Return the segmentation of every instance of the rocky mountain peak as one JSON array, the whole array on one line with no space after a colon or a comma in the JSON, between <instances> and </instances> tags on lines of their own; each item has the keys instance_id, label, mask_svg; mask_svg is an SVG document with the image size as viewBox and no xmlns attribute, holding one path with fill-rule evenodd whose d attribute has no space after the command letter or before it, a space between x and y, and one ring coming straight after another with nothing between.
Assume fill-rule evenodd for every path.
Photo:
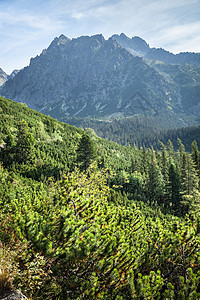
<instances>
[{"instance_id":1,"label":"rocky mountain peak","mask_svg":"<svg viewBox=\"0 0 200 300\"><path fill-rule=\"evenodd\" d=\"M61 34L58 39L58 45L61 44L65 44L71 40L63 34Z\"/></svg>"},{"instance_id":2,"label":"rocky mountain peak","mask_svg":"<svg viewBox=\"0 0 200 300\"><path fill-rule=\"evenodd\" d=\"M119 34L121 35L114 34L111 38L117 42L121 47L127 49L132 55L137 56L145 56L150 50L149 46L146 42L146 41L136 36L131 38L127 37L124 33Z\"/></svg>"},{"instance_id":3,"label":"rocky mountain peak","mask_svg":"<svg viewBox=\"0 0 200 300\"><path fill-rule=\"evenodd\" d=\"M133 43L136 49L137 47L139 51L144 52L148 52L150 49L149 45L147 44L145 40L137 36L133 36L135 37L132 37L132 45Z\"/></svg>"},{"instance_id":4,"label":"rocky mountain peak","mask_svg":"<svg viewBox=\"0 0 200 300\"><path fill-rule=\"evenodd\" d=\"M61 50L61 51L65 48L66 44L70 42L70 39L64 35L62 33L60 36L55 38L51 43L47 50L48 51L56 51Z\"/></svg>"}]
</instances>

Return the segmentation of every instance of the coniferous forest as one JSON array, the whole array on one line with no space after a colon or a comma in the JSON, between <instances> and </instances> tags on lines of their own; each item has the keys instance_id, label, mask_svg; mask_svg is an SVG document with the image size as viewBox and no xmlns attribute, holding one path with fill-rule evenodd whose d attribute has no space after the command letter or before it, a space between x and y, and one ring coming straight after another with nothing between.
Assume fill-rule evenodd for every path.
<instances>
[{"instance_id":1,"label":"coniferous forest","mask_svg":"<svg viewBox=\"0 0 200 300\"><path fill-rule=\"evenodd\" d=\"M144 145L150 149L153 144L153 148L161 150L162 143L167 144L169 138L173 144L175 150L179 149L178 141L178 137L185 146L186 151L191 152L191 145L194 140L196 140L199 147L199 143L200 127L198 122L196 126L181 127L177 128L175 122L173 128L169 127L169 118L163 115L155 117L144 115L135 115L130 117L115 118L113 117L109 119L81 118L77 118L73 117L63 118L62 121L77 127L85 129L90 128L94 129L98 136L124 145L130 145L139 147ZM173 120L171 117L170 124Z\"/></svg>"},{"instance_id":2,"label":"coniferous forest","mask_svg":"<svg viewBox=\"0 0 200 300\"><path fill-rule=\"evenodd\" d=\"M191 144L184 144L180 137L176 142L178 146L174 147L174 141L158 142L160 147L124 146L98 137L93 129L83 130L61 122L30 109L25 105L0 97L0 258L0 293L12 288L21 290L29 299L145 299L176 299L181 300L200 299L200 162L198 140L193 140Z\"/></svg>"}]
</instances>

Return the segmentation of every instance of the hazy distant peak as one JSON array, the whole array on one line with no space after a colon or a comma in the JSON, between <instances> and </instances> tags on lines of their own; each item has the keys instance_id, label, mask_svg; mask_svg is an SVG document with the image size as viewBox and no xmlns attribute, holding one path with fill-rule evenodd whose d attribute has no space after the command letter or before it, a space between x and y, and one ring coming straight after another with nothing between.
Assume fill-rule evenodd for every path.
<instances>
[{"instance_id":1,"label":"hazy distant peak","mask_svg":"<svg viewBox=\"0 0 200 300\"><path fill-rule=\"evenodd\" d=\"M144 56L148 53L150 49L148 43L147 45L146 41L137 36L131 38L127 37L124 33L119 34L121 35L116 34L111 37L114 40L123 48L127 49L132 55L137 56Z\"/></svg>"},{"instance_id":2,"label":"hazy distant peak","mask_svg":"<svg viewBox=\"0 0 200 300\"><path fill-rule=\"evenodd\" d=\"M2 86L7 80L8 76L0 67L0 86Z\"/></svg>"},{"instance_id":3,"label":"hazy distant peak","mask_svg":"<svg viewBox=\"0 0 200 300\"><path fill-rule=\"evenodd\" d=\"M121 38L130 39L128 36L125 35L127 34L121 33L120 36Z\"/></svg>"},{"instance_id":4,"label":"hazy distant peak","mask_svg":"<svg viewBox=\"0 0 200 300\"><path fill-rule=\"evenodd\" d=\"M132 41L134 41L143 45L144 45L149 48L149 46L145 40L138 36L134 36L133 38L132 36Z\"/></svg>"}]
</instances>

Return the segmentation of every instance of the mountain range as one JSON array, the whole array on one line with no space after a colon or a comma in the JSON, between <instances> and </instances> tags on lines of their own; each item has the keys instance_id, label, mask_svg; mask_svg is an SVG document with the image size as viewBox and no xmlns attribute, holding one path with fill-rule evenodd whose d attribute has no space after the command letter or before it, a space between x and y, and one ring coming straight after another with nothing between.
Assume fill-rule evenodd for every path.
<instances>
[{"instance_id":1,"label":"mountain range","mask_svg":"<svg viewBox=\"0 0 200 300\"><path fill-rule=\"evenodd\" d=\"M128 37L123 33L119 35L116 35L118 34L112 36L112 40L113 39L123 48L124 48L129 51L132 55L137 56L144 57L142 58L153 60L158 60L168 64L191 64L195 65L200 66L200 53L197 53L183 52L176 54L174 54L161 48L151 48L144 40L139 37L132 37L131 39Z\"/></svg>"},{"instance_id":2,"label":"mountain range","mask_svg":"<svg viewBox=\"0 0 200 300\"><path fill-rule=\"evenodd\" d=\"M5 73L0 71L1 89L1 95L18 102L25 102L30 107L61 120L70 117L83 117L102 118L134 116L140 115L169 120L173 119L173 123L169 122L168 127L194 125L199 124L200 110L200 53L184 53L174 54L160 48L152 48L140 37L129 38L123 33L119 35L114 35L107 40L100 34L92 36L82 36L78 38L70 39L63 35L54 39L48 48L43 50L41 54L30 60L30 65L21 70L14 76L7 78Z\"/></svg>"}]
</instances>

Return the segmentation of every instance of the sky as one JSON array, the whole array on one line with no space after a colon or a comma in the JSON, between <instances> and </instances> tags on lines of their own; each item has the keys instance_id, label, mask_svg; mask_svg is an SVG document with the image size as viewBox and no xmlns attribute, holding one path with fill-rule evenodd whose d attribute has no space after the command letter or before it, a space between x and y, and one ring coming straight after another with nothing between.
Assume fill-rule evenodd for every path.
<instances>
[{"instance_id":1,"label":"sky","mask_svg":"<svg viewBox=\"0 0 200 300\"><path fill-rule=\"evenodd\" d=\"M74 38L84 35L102 34L106 39L115 34L125 33L128 37L139 36L145 40L152 47L161 47L174 53L185 52L200 52L200 0L0 0L0 68L9 74L15 69L20 69L30 64L30 58L40 54L42 50L47 48L54 38L63 34L70 38Z\"/></svg>"}]
</instances>

